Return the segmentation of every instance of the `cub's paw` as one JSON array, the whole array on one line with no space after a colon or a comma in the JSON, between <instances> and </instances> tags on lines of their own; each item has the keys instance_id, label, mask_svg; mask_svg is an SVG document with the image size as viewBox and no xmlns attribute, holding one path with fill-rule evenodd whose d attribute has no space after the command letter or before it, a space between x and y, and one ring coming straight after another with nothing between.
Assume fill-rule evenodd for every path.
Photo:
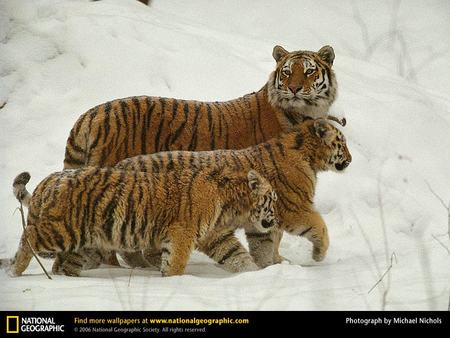
<instances>
[{"instance_id":1,"label":"cub's paw","mask_svg":"<svg viewBox=\"0 0 450 338\"><path fill-rule=\"evenodd\" d=\"M313 251L312 257L315 261L319 262L323 260L326 256L326 252L323 251L318 248L314 248Z\"/></svg>"},{"instance_id":2,"label":"cub's paw","mask_svg":"<svg viewBox=\"0 0 450 338\"><path fill-rule=\"evenodd\" d=\"M274 257L273 263L276 264L283 264L281 263L287 264L291 264L291 261L288 259L280 255L278 255Z\"/></svg>"},{"instance_id":3,"label":"cub's paw","mask_svg":"<svg viewBox=\"0 0 450 338\"><path fill-rule=\"evenodd\" d=\"M220 267L227 271L234 273L244 272L255 271L259 270L259 268L257 264L255 264L255 263L251 257L244 257L246 258L238 257L232 257L222 264L219 264Z\"/></svg>"}]
</instances>

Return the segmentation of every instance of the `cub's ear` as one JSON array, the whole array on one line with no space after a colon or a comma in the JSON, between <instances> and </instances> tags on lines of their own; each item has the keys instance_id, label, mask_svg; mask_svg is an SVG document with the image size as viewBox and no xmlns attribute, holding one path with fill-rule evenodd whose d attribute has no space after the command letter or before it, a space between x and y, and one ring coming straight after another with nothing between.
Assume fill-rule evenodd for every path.
<instances>
[{"instance_id":1,"label":"cub's ear","mask_svg":"<svg viewBox=\"0 0 450 338\"><path fill-rule=\"evenodd\" d=\"M261 183L262 178L260 174L256 171L254 170L250 170L247 175L249 188L250 188L252 192L258 192L259 189L262 182Z\"/></svg>"},{"instance_id":2,"label":"cub's ear","mask_svg":"<svg viewBox=\"0 0 450 338\"><path fill-rule=\"evenodd\" d=\"M248 179L248 184L251 191L255 194L263 194L271 187L269 182L255 170L250 170L247 175Z\"/></svg>"},{"instance_id":3,"label":"cub's ear","mask_svg":"<svg viewBox=\"0 0 450 338\"><path fill-rule=\"evenodd\" d=\"M278 45L276 45L273 49L273 54L272 52L273 58L274 58L276 62L279 62L283 57L289 53L289 52L282 47Z\"/></svg>"},{"instance_id":4,"label":"cub's ear","mask_svg":"<svg viewBox=\"0 0 450 338\"><path fill-rule=\"evenodd\" d=\"M322 119L316 119L314 122L314 129L316 136L322 139L323 139L327 144L330 139L332 135L330 126L328 122L326 120Z\"/></svg>"},{"instance_id":5,"label":"cub's ear","mask_svg":"<svg viewBox=\"0 0 450 338\"><path fill-rule=\"evenodd\" d=\"M320 58L331 66L332 66L334 61L335 57L334 51L332 47L327 45L327 46L322 47L318 52L318 54Z\"/></svg>"}]
</instances>

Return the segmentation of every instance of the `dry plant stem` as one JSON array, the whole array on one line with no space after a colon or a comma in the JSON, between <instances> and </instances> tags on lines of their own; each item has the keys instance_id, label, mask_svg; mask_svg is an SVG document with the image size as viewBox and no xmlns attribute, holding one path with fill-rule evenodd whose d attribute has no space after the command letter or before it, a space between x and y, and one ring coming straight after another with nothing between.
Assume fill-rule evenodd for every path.
<instances>
[{"instance_id":1,"label":"dry plant stem","mask_svg":"<svg viewBox=\"0 0 450 338\"><path fill-rule=\"evenodd\" d=\"M428 188L433 195L438 199L441 204L447 211L448 230L447 233L450 241L450 202L447 206L446 204L442 198L442 197L437 194L432 188L429 183L425 181L426 185L427 183Z\"/></svg>"},{"instance_id":2,"label":"dry plant stem","mask_svg":"<svg viewBox=\"0 0 450 338\"><path fill-rule=\"evenodd\" d=\"M386 276L393 266L394 258L396 263L396 256L394 251L391 255L390 262L390 264L386 270L380 278L372 287L368 292L369 295L383 279Z\"/></svg>"},{"instance_id":3,"label":"dry plant stem","mask_svg":"<svg viewBox=\"0 0 450 338\"><path fill-rule=\"evenodd\" d=\"M48 278L48 279L52 280L52 279L39 259L29 241L27 237L26 238L27 243L31 250L33 255L46 275ZM19 210L21 214L22 228L23 226L24 233L26 237L26 232L25 219L22 204L22 202L20 202L20 205Z\"/></svg>"},{"instance_id":4,"label":"dry plant stem","mask_svg":"<svg viewBox=\"0 0 450 338\"><path fill-rule=\"evenodd\" d=\"M450 249L445 246L445 244L440 241L436 236L432 235L433 238L447 251L450 256Z\"/></svg>"},{"instance_id":5,"label":"dry plant stem","mask_svg":"<svg viewBox=\"0 0 450 338\"><path fill-rule=\"evenodd\" d=\"M380 171L378 179L377 191L377 195L381 225L383 237L384 247L386 260L386 264L389 265L389 249L388 238L384 213L383 203L381 189L381 173ZM382 303L382 310L384 311L386 307L387 298L390 288L390 274L388 274L386 284L387 284L383 292ZM391 267L392 265L392 254L391 256ZM387 269L390 270L390 268Z\"/></svg>"},{"instance_id":6,"label":"dry plant stem","mask_svg":"<svg viewBox=\"0 0 450 338\"><path fill-rule=\"evenodd\" d=\"M134 270L134 268L131 268L131 270L129 276L128 283L128 287L130 287L131 278Z\"/></svg>"}]
</instances>

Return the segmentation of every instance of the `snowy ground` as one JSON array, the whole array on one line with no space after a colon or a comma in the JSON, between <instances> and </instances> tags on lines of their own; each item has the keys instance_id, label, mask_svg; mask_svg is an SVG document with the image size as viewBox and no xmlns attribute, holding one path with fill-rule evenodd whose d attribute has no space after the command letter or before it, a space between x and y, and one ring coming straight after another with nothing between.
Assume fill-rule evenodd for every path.
<instances>
[{"instance_id":1,"label":"snowy ground","mask_svg":"<svg viewBox=\"0 0 450 338\"><path fill-rule=\"evenodd\" d=\"M87 272L80 278L57 276L48 282L34 261L23 277L11 278L0 270L0 310L74 309L83 310L447 310L449 301L450 263L447 211L429 187L448 205L450 201L450 140L449 23L450 3L444 0L427 2L426 7L419 1L264 1L180 1L154 0L150 9L133 0L78 1L22 0L0 0L0 105L5 104L0 113L0 257L12 256L18 244L22 226L10 188L14 175L28 169L33 176L29 186L33 187L49 173L61 169L66 138L71 127L79 115L92 106L113 98L144 94L208 100L225 100L259 89L275 66L270 52L276 43L288 48L317 50L324 44L333 45L336 53L335 68L339 84L339 98L332 109L334 113L347 116L348 125L344 128L354 160L345 174L326 173L320 176L316 202L329 227L331 246L325 262L315 264L310 257L311 247L307 240L285 236L280 251L292 263L273 266L254 273L230 274L217 267L205 255L194 253L184 276L164 278L155 270L130 270L105 267ZM391 265L389 272L373 290L369 291Z\"/></svg>"}]
</instances>

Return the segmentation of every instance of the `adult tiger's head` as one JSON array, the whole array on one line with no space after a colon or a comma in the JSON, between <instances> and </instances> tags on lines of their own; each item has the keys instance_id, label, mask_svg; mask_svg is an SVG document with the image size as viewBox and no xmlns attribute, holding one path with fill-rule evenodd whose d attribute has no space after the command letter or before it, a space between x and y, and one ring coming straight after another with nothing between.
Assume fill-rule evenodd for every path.
<instances>
[{"instance_id":1,"label":"adult tiger's head","mask_svg":"<svg viewBox=\"0 0 450 338\"><path fill-rule=\"evenodd\" d=\"M332 46L324 46L318 52L304 51L287 52L282 46L275 46L273 50L273 56L277 63L276 69L270 76L268 84L268 92L269 100L273 107L277 108L285 113L286 121L292 125L302 122L305 116L313 118L324 117L337 96L337 85L335 75L331 67L332 67L335 55Z\"/></svg>"}]
</instances>

